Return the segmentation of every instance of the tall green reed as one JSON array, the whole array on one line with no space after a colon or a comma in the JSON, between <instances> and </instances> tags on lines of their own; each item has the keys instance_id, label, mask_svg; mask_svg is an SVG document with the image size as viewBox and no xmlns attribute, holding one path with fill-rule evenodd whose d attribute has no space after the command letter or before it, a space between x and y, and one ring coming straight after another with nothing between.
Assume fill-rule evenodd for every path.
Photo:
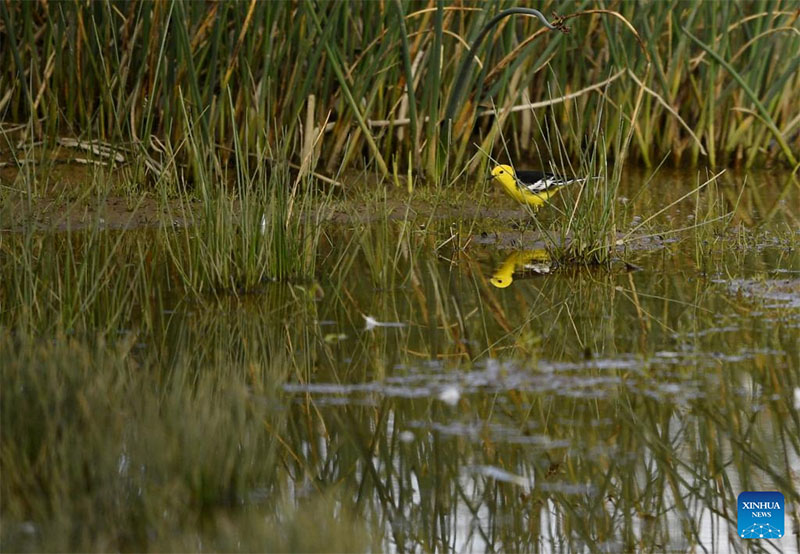
<instances>
[{"instance_id":1,"label":"tall green reed","mask_svg":"<svg viewBox=\"0 0 800 554\"><path fill-rule=\"evenodd\" d=\"M800 138L793 99L800 85L796 57L781 55L800 48L795 12L782 2L717 4L700 2L647 4L613 3L604 11L557 5L560 15L569 20L571 34L540 33L540 22L529 18L503 19L485 50L479 51L481 68L468 81L464 101L448 108L445 102L459 86L459 68L471 42L490 18L515 4L505 1L487 8L431 2L363 3L355 13L334 2L200 4L180 1L166 4L138 4L108 1L93 3L8 4L0 11L8 40L2 54L0 113L6 122L35 123L17 134L19 139L36 140L75 135L129 145L152 155L160 141L178 144L189 132L181 116L183 102L189 101L206 148L233 148L233 132L246 126L260 139L243 145L251 156L286 139L301 144L301 137L323 131L317 151L325 170L362 165L362 158L372 158L380 171L387 172L386 159L409 160L418 171L436 162L431 153L446 115L455 122L447 153L451 163L465 161L473 132L491 123L487 97L508 108L549 97L548 90L578 91L607 79L610 66L643 75L649 57L654 66L631 148L631 158L651 165L669 153L674 164L759 164L796 159ZM530 135L508 132L525 122L524 108L503 120L503 128L520 154L534 152ZM629 103L636 87L613 89L612 103ZM313 96L313 128L305 128L303 114ZM580 110L596 109L596 101L589 94L578 101ZM573 156L582 150L582 143L571 138L564 145ZM616 122L602 130L613 145ZM549 13L557 6L546 2L540 12ZM301 162L301 153L293 150L290 161ZM555 108L559 118L566 117L565 107Z\"/></svg>"}]
</instances>

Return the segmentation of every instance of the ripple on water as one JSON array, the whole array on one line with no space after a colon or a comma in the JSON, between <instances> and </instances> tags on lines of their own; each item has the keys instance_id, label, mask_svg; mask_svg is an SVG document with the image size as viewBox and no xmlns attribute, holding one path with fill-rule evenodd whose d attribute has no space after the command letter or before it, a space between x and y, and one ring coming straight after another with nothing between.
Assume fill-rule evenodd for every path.
<instances>
[{"instance_id":1,"label":"ripple on water","mask_svg":"<svg viewBox=\"0 0 800 554\"><path fill-rule=\"evenodd\" d=\"M516 427L499 424L488 424L482 421L468 422L451 421L446 423L417 420L408 423L408 427L412 429L433 432L443 436L466 438L476 442L490 441L498 443L526 445L538 447L545 449L571 447L571 441L564 439L556 439L544 434L527 432Z\"/></svg>"},{"instance_id":2,"label":"ripple on water","mask_svg":"<svg viewBox=\"0 0 800 554\"><path fill-rule=\"evenodd\" d=\"M800 309L800 279L793 278L785 279L740 279L717 279L712 282L725 285L730 293L734 295L752 299L761 303L765 309Z\"/></svg>"},{"instance_id":3,"label":"ripple on water","mask_svg":"<svg viewBox=\"0 0 800 554\"><path fill-rule=\"evenodd\" d=\"M691 368L718 367L721 362L737 362L750 359L765 352L743 350L737 353L680 352L663 351L648 359L633 355L571 362L540 360L532 368L529 361L511 360L500 361L492 359L476 363L473 370L443 368L438 364L433 368L424 364L414 367L408 366L383 380L354 383L285 383L283 389L288 394L314 394L317 402L330 405L365 404L371 405L383 398L419 399L432 398L455 407L465 397L486 394L502 395L511 391L545 394L555 397L578 399L601 399L610 397L624 389L653 398L671 401L679 399L681 403L704 396L708 383L699 381L686 372L684 367L689 361ZM654 371L658 373L658 379L653 378Z\"/></svg>"}]
</instances>

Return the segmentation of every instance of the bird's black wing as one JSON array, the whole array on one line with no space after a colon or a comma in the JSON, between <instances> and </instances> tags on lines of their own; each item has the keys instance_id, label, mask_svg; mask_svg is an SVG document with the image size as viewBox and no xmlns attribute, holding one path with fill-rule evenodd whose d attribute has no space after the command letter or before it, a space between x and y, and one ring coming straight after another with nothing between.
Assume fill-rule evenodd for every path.
<instances>
[{"instance_id":1,"label":"bird's black wing","mask_svg":"<svg viewBox=\"0 0 800 554\"><path fill-rule=\"evenodd\" d=\"M547 172L531 170L516 171L516 177L518 186L532 193L540 193L555 188L567 185L578 180L570 178L563 178Z\"/></svg>"}]
</instances>

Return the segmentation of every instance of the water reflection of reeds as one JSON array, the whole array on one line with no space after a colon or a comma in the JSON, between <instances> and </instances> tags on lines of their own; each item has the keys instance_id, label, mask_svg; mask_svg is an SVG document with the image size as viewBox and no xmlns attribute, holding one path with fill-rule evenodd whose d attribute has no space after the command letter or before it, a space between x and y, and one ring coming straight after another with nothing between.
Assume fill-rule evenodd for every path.
<instances>
[{"instance_id":1,"label":"water reflection of reeds","mask_svg":"<svg viewBox=\"0 0 800 554\"><path fill-rule=\"evenodd\" d=\"M409 219L324 230L326 245L313 279L266 281L251 289L198 294L184 284L156 234L2 235L0 330L2 445L2 546L8 549L94 549L175 550L196 548L274 550L529 550L734 550L735 498L741 490L781 490L790 506L798 501L799 420L793 397L800 386L797 308L775 296L796 298L797 238L774 220L760 230L718 228L628 256L641 269L564 267L498 289L490 279L511 253L467 244L446 225L421 232ZM788 536L779 545L786 551L796 546Z\"/></svg>"}]
</instances>

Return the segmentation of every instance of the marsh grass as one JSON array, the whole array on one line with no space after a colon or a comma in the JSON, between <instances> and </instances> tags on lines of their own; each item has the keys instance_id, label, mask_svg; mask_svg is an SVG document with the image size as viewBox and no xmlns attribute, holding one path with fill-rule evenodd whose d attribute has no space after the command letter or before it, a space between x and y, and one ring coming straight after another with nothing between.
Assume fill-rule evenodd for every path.
<instances>
[{"instance_id":1,"label":"marsh grass","mask_svg":"<svg viewBox=\"0 0 800 554\"><path fill-rule=\"evenodd\" d=\"M228 292L248 292L271 280L306 280L314 277L317 248L323 233L320 221L324 216L326 204L322 193L316 195L311 189L317 185L312 179L304 179L306 194L292 194L288 166L273 163L268 176L263 172L239 185L234 193L212 191L206 199L197 199L191 192L181 196L181 212L189 217L177 228L162 225L159 238L168 251L171 265L175 267L185 287L198 294L211 291Z\"/></svg>"},{"instance_id":2,"label":"marsh grass","mask_svg":"<svg viewBox=\"0 0 800 554\"><path fill-rule=\"evenodd\" d=\"M22 211L13 215L17 229L5 229L0 236L0 279L5 283L0 294L0 320L11 326L20 325L29 332L99 333L103 336L134 325L150 326L157 311L189 294L196 299L252 293L275 281L311 282L315 276L319 245L326 232L320 222L325 218L328 194L311 175L301 178L289 174L287 163L272 161L258 165L250 174L243 166L236 177L234 190L211 185L192 190L184 188L175 196L170 181L180 182L179 174L164 174L159 214L147 214L161 223L156 229L128 231L109 229L102 208L107 190L95 185L97 178L93 178L56 218L55 225L66 229L60 232L41 228L32 208L14 204ZM123 216L122 226L135 219L142 198L140 194L127 215ZM78 229L73 229L72 211L84 213ZM96 203L99 208L90 212L83 207L87 203ZM198 171L214 174L198 160Z\"/></svg>"},{"instance_id":3,"label":"marsh grass","mask_svg":"<svg viewBox=\"0 0 800 554\"><path fill-rule=\"evenodd\" d=\"M541 34L526 20L507 20L479 53L484 67L471 74L444 160L437 151L444 101L454 84L460 54L495 11L460 5L366 2L355 16L344 3L0 3L8 47L0 50L0 110L7 153L21 170L1 194L21 195L26 205L48 192L52 159L27 164L67 135L124 155L122 188L128 196L158 194L164 214L159 229L123 233L106 229L98 216L83 229L47 234L32 225L0 236L0 451L0 550L474 550L696 548L705 544L699 523L712 513L725 546L738 486L782 489L791 503L799 500L792 461L800 448L792 396L799 384L796 311L764 307L698 275L740 275L752 267L795 271L798 265L792 176L769 207L751 190L735 191L769 220L786 219L784 242L759 250L761 235L727 227L729 213L747 213L714 178L702 180L679 201L693 202L695 244L641 254L651 271L624 273L584 267L607 263L617 252L618 229L630 223L617 198L624 160L758 164L791 158L775 139L773 123L795 150L797 61L778 55L798 46L794 14L777 3L756 14L749 3L620 4L572 19L572 35ZM547 232L562 272L493 289L469 239L483 223L459 213L471 197L460 177L486 161L469 159L475 134L486 151L516 159L535 152L543 169L599 178L556 198ZM396 174L369 181L367 194L346 197L347 224L327 226L326 212L344 188L318 178L354 167L385 174L391 161ZM63 197L77 203L110 195L112 164ZM653 209L631 233L663 231L659 218L673 203ZM651 73L625 21L640 30L653 63ZM385 192L407 178L399 212ZM414 194L434 206L427 217L411 213ZM416 179L423 172L446 176L426 190ZM439 399L447 388L459 392L454 407ZM545 115L525 103L552 100ZM364 315L393 326L366 327Z\"/></svg>"},{"instance_id":4,"label":"marsh grass","mask_svg":"<svg viewBox=\"0 0 800 554\"><path fill-rule=\"evenodd\" d=\"M555 241L550 240L550 248L556 260L560 262L607 265L615 254L616 232L619 225L617 213L618 205L618 192L627 145L623 145L621 135L617 135L618 141L615 145L616 155L609 169L609 146L600 130L605 111L601 108L585 142L590 146L574 165L564 153L564 135L574 134L585 125L576 113L577 124L558 128L553 120L547 133L556 138L557 152L549 151L550 169L561 175L572 175L585 179L576 187L566 187L556 200L562 207L561 215L562 221Z\"/></svg>"},{"instance_id":5,"label":"marsh grass","mask_svg":"<svg viewBox=\"0 0 800 554\"><path fill-rule=\"evenodd\" d=\"M543 224L541 212L524 205L527 215L525 226L534 226L543 238L554 261L560 264L609 265L613 260L624 259L628 244L657 237L661 240L667 237L693 238L699 247L708 242L709 235L721 236L734 217L745 183L739 188L738 196L731 196L730 186L726 197L716 185L724 170L698 180L695 188L668 202L657 202L648 207L653 211L633 218L627 208L628 198L623 204L619 191L630 143L633 138L645 90L641 87L634 105L626 109L617 106L616 115L610 106L602 103L597 111L587 116L574 106L571 111L573 115L559 125L551 111L541 124L533 113L540 134L545 138L543 149L538 151L538 166L557 175L579 177L582 182L563 188L546 206L555 213L556 224ZM684 209L693 205L695 211L692 220L678 226L666 228L660 221L677 206ZM616 116L619 132L615 144L609 146L601 130L609 125L603 121ZM571 159L565 144L578 140L587 146L579 156ZM646 191L658 174L662 162L636 191L637 196ZM506 159L514 159L502 131L499 135ZM582 139L576 136L582 132L587 133ZM602 96L611 96L607 89ZM613 111L610 117L605 110Z\"/></svg>"},{"instance_id":6,"label":"marsh grass","mask_svg":"<svg viewBox=\"0 0 800 554\"><path fill-rule=\"evenodd\" d=\"M576 11L548 2L538 6L545 15L557 10L570 27L570 33L546 32L536 18L514 17L503 20L479 49L477 70L467 72L462 101L452 107L453 136L440 137L440 125L469 45L487 21L513 4L502 2L484 10L471 6L403 2L364 4L355 18L341 3L279 3L210 5L189 3L135 5L108 1L96 3L8 4L0 15L9 40L2 53L0 112L16 144L41 141L52 146L60 136L107 142L129 150L138 178L158 179L158 159L164 144L178 145L196 125L205 149L235 149L236 134L248 156L285 141L308 145L307 136L321 137L315 147L323 173L363 165L364 157L387 177L392 158L430 175L441 175L440 164L459 169L469 157L473 129L493 126L489 98L506 111L499 119L516 152L533 154L526 104L548 97L553 88L568 94L595 86L622 71L608 99L612 105L631 105L641 89L646 91L629 158L653 166L666 155L674 165L793 163L800 139L795 98L800 79L796 57L781 55L800 49L796 14L783 3L714 2L615 4L604 10ZM583 133L566 137L564 146L573 158L584 149ZM613 117L600 129L609 144L616 144L621 130ZM576 106L585 113L597 109L599 101L590 94L580 94ZM568 107L553 105L559 124L569 117ZM307 152L296 149L288 160L301 165ZM440 159L436 144L447 142L447 159ZM187 103L194 121L181 121ZM184 150L179 163L190 165ZM642 80L648 62L653 70Z\"/></svg>"}]
</instances>

